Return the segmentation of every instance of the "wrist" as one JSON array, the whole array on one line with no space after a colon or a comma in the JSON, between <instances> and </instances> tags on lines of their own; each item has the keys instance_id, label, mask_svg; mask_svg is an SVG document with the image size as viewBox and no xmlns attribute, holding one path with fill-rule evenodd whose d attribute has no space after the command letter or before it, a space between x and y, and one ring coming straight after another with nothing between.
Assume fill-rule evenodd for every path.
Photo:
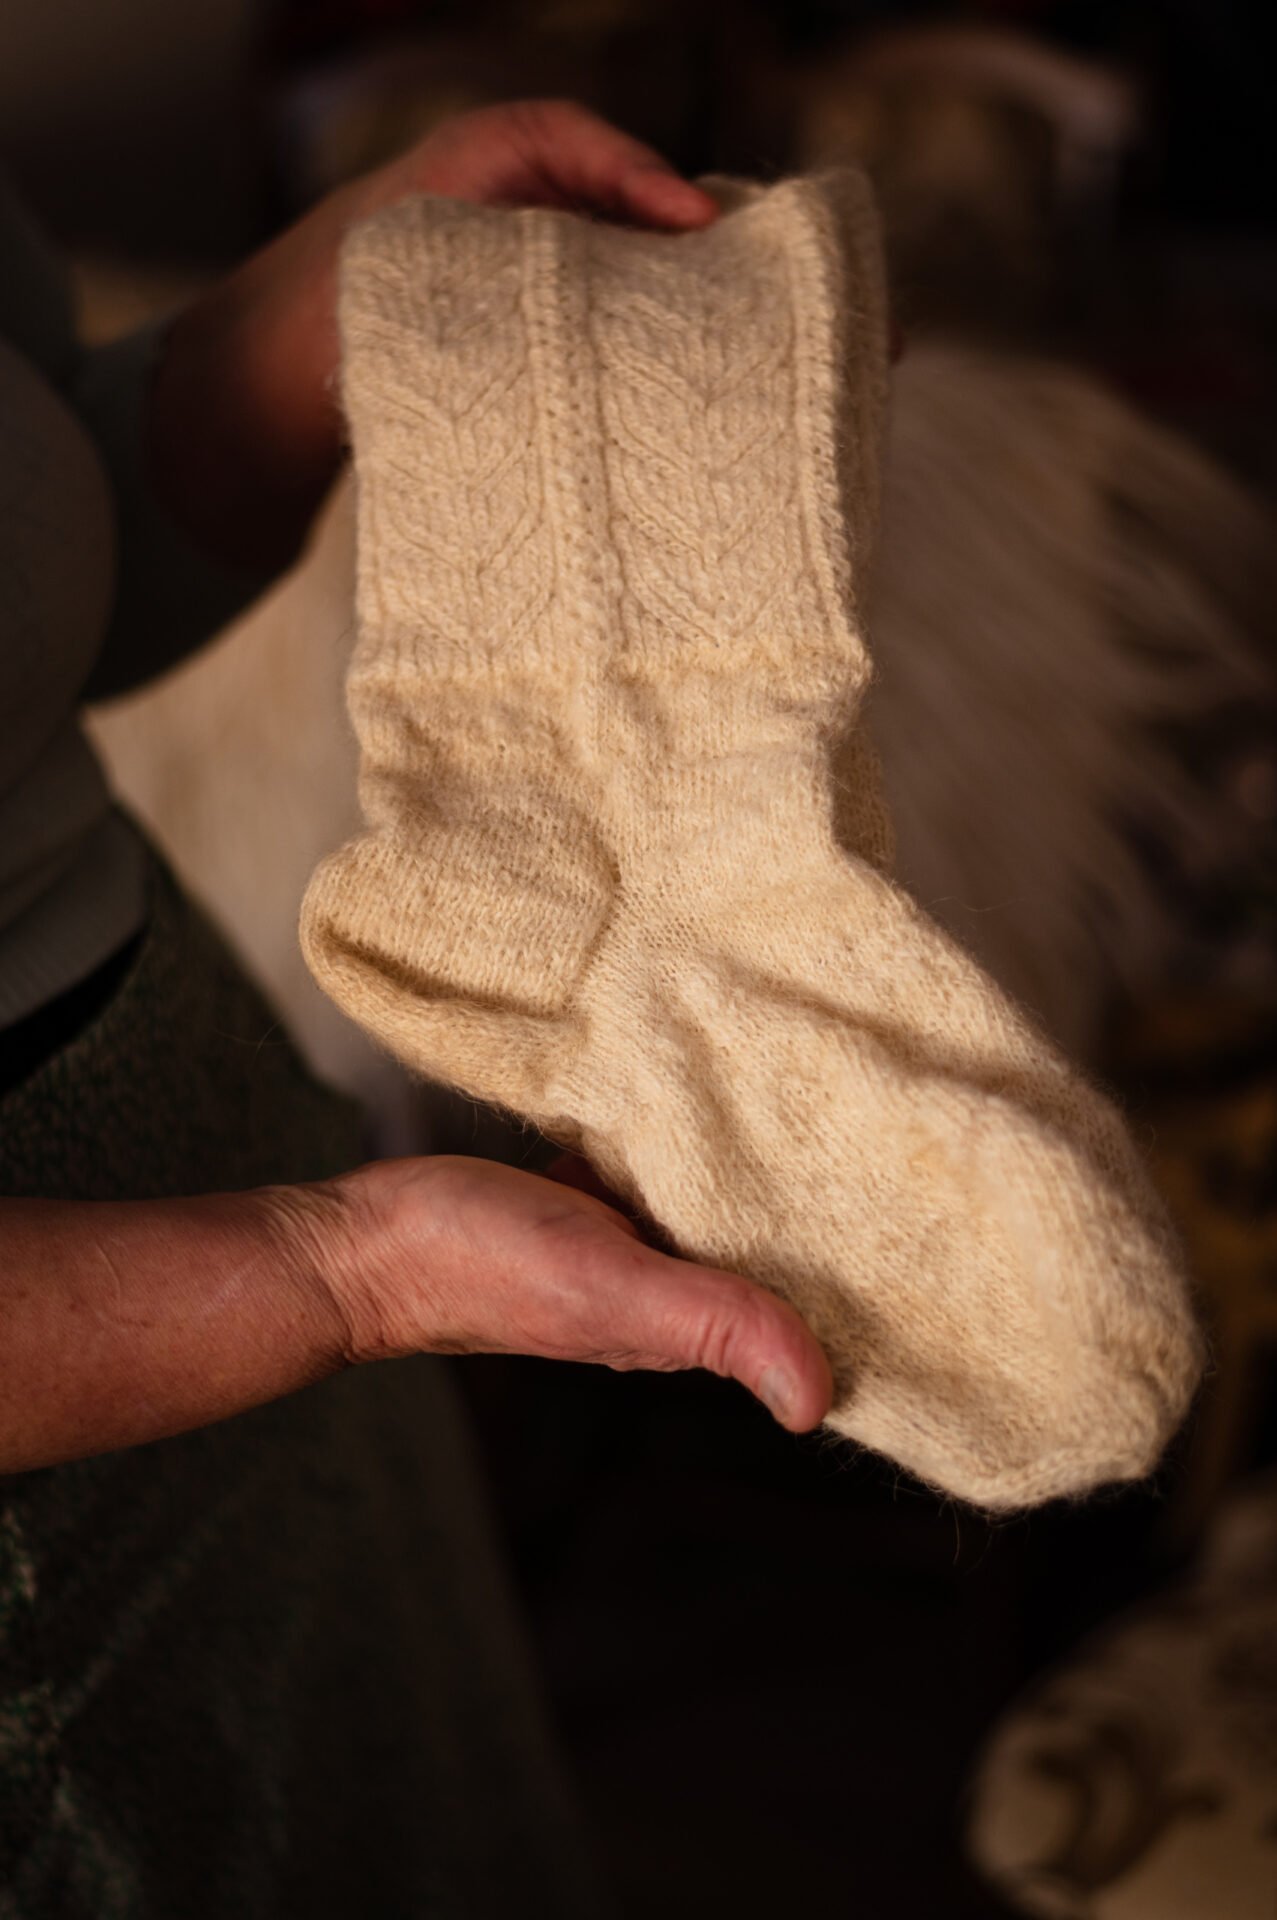
<instances>
[{"instance_id":1,"label":"wrist","mask_svg":"<svg viewBox=\"0 0 1277 1920\"><path fill-rule=\"evenodd\" d=\"M274 1215L272 1226L301 1286L325 1323L335 1366L350 1366L406 1356L426 1345L424 1326L429 1317L419 1300L424 1270L434 1264L419 1245L422 1217L429 1221L430 1207L422 1202L422 1191L429 1182L431 1162L415 1160L372 1162L323 1183L271 1190L266 1197Z\"/></svg>"},{"instance_id":2,"label":"wrist","mask_svg":"<svg viewBox=\"0 0 1277 1920\"><path fill-rule=\"evenodd\" d=\"M366 1209L358 1205L356 1175L346 1175L326 1181L259 1189L243 1197L250 1213L247 1231L265 1245L270 1263L287 1293L290 1314L310 1329L310 1343L321 1371L336 1371L374 1357L368 1330L369 1310L361 1298L361 1276L370 1268L374 1237Z\"/></svg>"}]
</instances>

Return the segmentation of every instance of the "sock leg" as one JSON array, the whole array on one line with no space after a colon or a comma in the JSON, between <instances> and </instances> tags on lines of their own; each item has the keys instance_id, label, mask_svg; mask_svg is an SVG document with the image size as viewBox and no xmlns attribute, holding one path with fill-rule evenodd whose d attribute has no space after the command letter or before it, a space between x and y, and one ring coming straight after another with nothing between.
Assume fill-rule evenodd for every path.
<instances>
[{"instance_id":1,"label":"sock leg","mask_svg":"<svg viewBox=\"0 0 1277 1920\"><path fill-rule=\"evenodd\" d=\"M535 228L447 203L409 202L352 238L343 285L344 397L355 446L359 537L357 592L359 638L347 692L362 751L360 794L368 829L319 868L302 907L302 947L321 985L402 1059L479 1096L526 1112L535 1105L572 1017L572 991L607 915L615 883L611 855L598 829L590 744L590 657L581 643L580 535L565 518L541 317L528 291L536 261Z\"/></svg>"}]
</instances>

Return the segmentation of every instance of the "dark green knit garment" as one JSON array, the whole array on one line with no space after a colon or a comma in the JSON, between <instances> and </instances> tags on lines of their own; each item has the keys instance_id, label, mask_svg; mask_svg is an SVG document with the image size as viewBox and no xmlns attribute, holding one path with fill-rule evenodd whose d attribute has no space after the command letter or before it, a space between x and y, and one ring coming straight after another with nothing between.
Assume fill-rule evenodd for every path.
<instances>
[{"instance_id":1,"label":"dark green knit garment","mask_svg":"<svg viewBox=\"0 0 1277 1920\"><path fill-rule=\"evenodd\" d=\"M601 1913L509 1606L446 1363L423 1360L354 1372L240 1418L181 1438L0 1482L0 1920L397 1920L506 1915L563 1920ZM355 1110L313 1081L218 939L157 867L151 925L124 985L96 1023L0 1104L0 1194L99 1199L172 1195L323 1176L359 1158Z\"/></svg>"}]
</instances>

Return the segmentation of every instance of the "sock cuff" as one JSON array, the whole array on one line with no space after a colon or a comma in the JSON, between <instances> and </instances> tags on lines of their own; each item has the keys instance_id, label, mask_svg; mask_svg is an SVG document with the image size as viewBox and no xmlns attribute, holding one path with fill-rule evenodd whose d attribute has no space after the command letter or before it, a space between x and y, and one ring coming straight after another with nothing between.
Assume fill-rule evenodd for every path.
<instances>
[{"instance_id":1,"label":"sock cuff","mask_svg":"<svg viewBox=\"0 0 1277 1920\"><path fill-rule=\"evenodd\" d=\"M843 701L868 681L868 657L859 633L877 519L886 362L885 296L875 214L862 178L840 171L763 188L715 182L725 212L711 228L678 235L643 234L545 209L509 213L421 197L387 209L351 232L344 252L341 301L345 392L361 492L360 624L376 626L379 674L408 648L433 677L472 679L484 669L588 687L593 665L619 653L635 679L778 677L780 692ZM358 722L359 661L352 686Z\"/></svg>"}]
</instances>

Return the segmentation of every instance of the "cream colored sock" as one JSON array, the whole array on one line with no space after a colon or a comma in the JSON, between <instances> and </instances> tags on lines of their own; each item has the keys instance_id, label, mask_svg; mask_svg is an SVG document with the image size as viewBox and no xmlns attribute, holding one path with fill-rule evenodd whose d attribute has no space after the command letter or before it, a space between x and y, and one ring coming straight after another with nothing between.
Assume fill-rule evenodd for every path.
<instances>
[{"instance_id":1,"label":"cream colored sock","mask_svg":"<svg viewBox=\"0 0 1277 1920\"><path fill-rule=\"evenodd\" d=\"M349 240L343 278L344 380L359 490L358 643L348 694L363 753L365 832L318 869L303 909L303 947L326 991L400 1057L580 1148L617 1190L639 1201L690 1257L746 1273L793 1301L830 1351L838 1390L831 1425L950 1492L996 1509L1146 1473L1183 1413L1199 1370L1197 1337L1166 1224L1123 1125L962 952L883 874L888 842L871 753L862 741L830 771L870 672L858 615L875 523L883 366L882 292L872 214L858 178L843 174L744 193L716 225L695 235L654 237L543 211L503 213L420 199L379 215Z\"/></svg>"}]
</instances>

